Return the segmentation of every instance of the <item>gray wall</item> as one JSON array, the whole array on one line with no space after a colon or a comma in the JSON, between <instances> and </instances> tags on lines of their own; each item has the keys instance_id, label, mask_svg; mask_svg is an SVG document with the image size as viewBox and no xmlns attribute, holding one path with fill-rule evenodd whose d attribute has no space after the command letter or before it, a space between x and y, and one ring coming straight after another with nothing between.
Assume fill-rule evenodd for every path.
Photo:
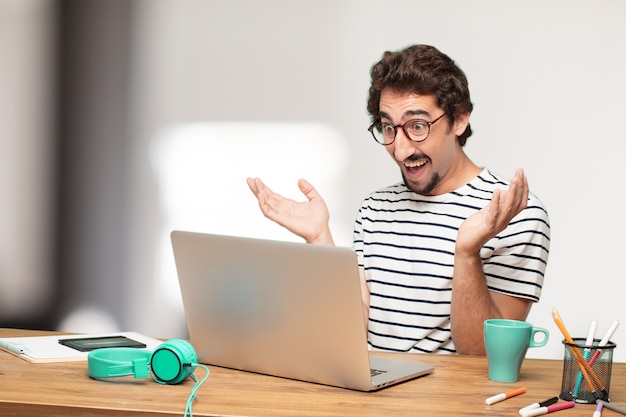
<instances>
[{"instance_id":1,"label":"gray wall","mask_svg":"<svg viewBox=\"0 0 626 417\"><path fill-rule=\"evenodd\" d=\"M50 1L2 0L0 6L0 124L0 323L26 325L35 321L51 324L48 319L57 291L54 284L54 229L53 222L55 213L53 144L54 118L53 105L55 72L53 63L55 50L54 33L54 7Z\"/></svg>"}]
</instances>

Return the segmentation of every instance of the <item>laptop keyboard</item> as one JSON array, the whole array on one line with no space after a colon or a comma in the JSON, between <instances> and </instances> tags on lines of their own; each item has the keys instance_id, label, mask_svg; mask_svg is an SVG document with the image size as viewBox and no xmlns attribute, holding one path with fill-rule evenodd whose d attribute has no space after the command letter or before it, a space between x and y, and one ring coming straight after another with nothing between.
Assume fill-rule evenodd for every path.
<instances>
[{"instance_id":1,"label":"laptop keyboard","mask_svg":"<svg viewBox=\"0 0 626 417\"><path fill-rule=\"evenodd\" d=\"M387 372L388 371L375 369L370 369L371 375L371 377L373 377Z\"/></svg>"}]
</instances>

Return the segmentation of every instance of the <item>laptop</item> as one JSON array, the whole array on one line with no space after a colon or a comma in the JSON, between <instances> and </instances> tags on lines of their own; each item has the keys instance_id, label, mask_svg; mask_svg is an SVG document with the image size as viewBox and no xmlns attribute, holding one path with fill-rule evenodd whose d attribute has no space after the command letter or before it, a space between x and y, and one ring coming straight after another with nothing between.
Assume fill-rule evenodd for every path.
<instances>
[{"instance_id":1,"label":"laptop","mask_svg":"<svg viewBox=\"0 0 626 417\"><path fill-rule=\"evenodd\" d=\"M357 259L353 249L281 241L180 231L172 231L171 238L190 340L197 352L200 363L362 391L371 391L431 373L434 366L370 356L367 344L367 332L363 311Z\"/></svg>"}]
</instances>

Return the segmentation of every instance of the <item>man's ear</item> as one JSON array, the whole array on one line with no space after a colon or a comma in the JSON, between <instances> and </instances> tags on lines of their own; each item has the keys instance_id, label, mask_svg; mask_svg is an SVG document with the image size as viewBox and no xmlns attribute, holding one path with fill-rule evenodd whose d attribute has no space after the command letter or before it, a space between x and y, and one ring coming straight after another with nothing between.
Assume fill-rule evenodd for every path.
<instances>
[{"instance_id":1,"label":"man's ear","mask_svg":"<svg viewBox=\"0 0 626 417\"><path fill-rule=\"evenodd\" d=\"M457 137L463 134L468 126L470 117L470 113L466 112L455 116L453 127L453 131L455 135Z\"/></svg>"}]
</instances>

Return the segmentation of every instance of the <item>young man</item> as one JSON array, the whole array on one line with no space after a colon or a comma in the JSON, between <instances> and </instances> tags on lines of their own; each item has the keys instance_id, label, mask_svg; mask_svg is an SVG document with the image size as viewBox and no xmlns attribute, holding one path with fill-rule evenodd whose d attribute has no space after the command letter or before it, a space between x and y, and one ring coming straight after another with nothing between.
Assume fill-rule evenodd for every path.
<instances>
[{"instance_id":1,"label":"young man","mask_svg":"<svg viewBox=\"0 0 626 417\"><path fill-rule=\"evenodd\" d=\"M383 145L400 169L404 182L373 192L363 202L355 222L354 247L359 260L365 314L368 318L368 340L372 349L412 352L454 353L484 355L483 322L490 317L525 320L533 303L539 300L549 251L550 229L547 212L542 203L529 192L526 178L520 168L510 183L474 164L464 152L463 147L471 132L469 121L472 108L467 80L462 70L447 56L431 46L415 45L397 52L386 52L381 60L372 67L368 108L372 121L369 130L376 141ZM303 179L298 184L308 201L296 202L273 192L259 179L248 179L248 185L257 198L263 214L311 243L332 245L333 241L328 224L329 215L326 205L313 186Z\"/></svg>"}]
</instances>

